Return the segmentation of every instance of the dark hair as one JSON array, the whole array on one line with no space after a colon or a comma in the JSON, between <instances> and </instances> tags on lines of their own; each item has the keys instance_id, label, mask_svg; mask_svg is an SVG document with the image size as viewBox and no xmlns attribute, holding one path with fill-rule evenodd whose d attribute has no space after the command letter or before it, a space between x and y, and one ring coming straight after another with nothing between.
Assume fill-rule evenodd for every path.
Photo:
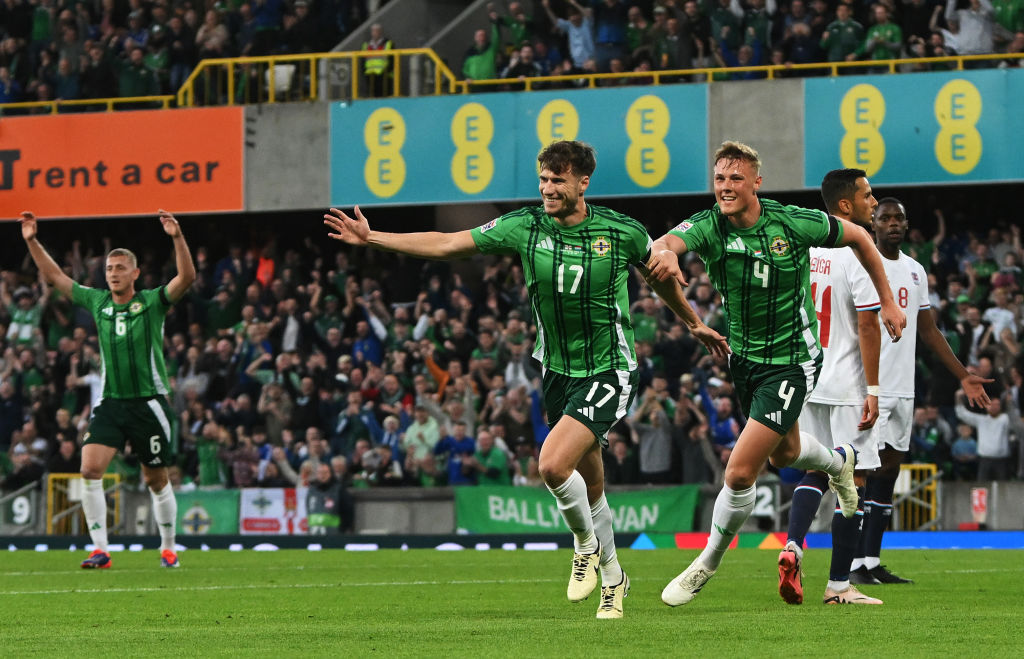
<instances>
[{"instance_id":1,"label":"dark hair","mask_svg":"<svg viewBox=\"0 0 1024 659\"><path fill-rule=\"evenodd\" d=\"M878 205L880 206L884 204L896 204L902 206L904 206L903 202L898 199L894 197L885 197L878 201Z\"/></svg>"},{"instance_id":2,"label":"dark hair","mask_svg":"<svg viewBox=\"0 0 1024 659\"><path fill-rule=\"evenodd\" d=\"M585 142L564 140L551 143L540 152L537 159L541 169L547 169L556 174L565 174L570 172L579 177L590 176L596 168L596 157L594 148Z\"/></svg>"},{"instance_id":3,"label":"dark hair","mask_svg":"<svg viewBox=\"0 0 1024 659\"><path fill-rule=\"evenodd\" d=\"M846 168L833 170L827 173L821 182L821 194L827 210L831 213L835 213L838 209L839 200L853 201L856 190L856 181L860 178L866 178L866 172L861 169Z\"/></svg>"}]
</instances>

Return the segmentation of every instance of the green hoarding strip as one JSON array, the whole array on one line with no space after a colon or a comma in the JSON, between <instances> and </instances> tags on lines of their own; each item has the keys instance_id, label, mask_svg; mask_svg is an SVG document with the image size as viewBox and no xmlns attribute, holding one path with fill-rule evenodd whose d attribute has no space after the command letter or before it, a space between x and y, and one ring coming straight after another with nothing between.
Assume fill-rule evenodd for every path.
<instances>
[{"instance_id":1,"label":"green hoarding strip","mask_svg":"<svg viewBox=\"0 0 1024 659\"><path fill-rule=\"evenodd\" d=\"M554 499L546 489L514 487L456 487L456 521L459 532L481 533L563 533L567 531ZM617 533L671 533L692 528L700 486L688 485L669 488L629 492L609 493L607 497L613 518L613 527Z\"/></svg>"}]
</instances>

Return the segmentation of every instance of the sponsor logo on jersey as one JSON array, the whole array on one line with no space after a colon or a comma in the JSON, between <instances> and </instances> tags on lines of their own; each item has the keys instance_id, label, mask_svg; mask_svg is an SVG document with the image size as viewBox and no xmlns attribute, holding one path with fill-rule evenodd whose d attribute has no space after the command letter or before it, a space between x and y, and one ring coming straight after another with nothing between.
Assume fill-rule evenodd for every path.
<instances>
[{"instance_id":1,"label":"sponsor logo on jersey","mask_svg":"<svg viewBox=\"0 0 1024 659\"><path fill-rule=\"evenodd\" d=\"M785 256L789 250L790 244L781 236L776 236L772 238L770 245L770 251L777 256Z\"/></svg>"},{"instance_id":2,"label":"sponsor logo on jersey","mask_svg":"<svg viewBox=\"0 0 1024 659\"><path fill-rule=\"evenodd\" d=\"M592 250L600 256L603 256L609 252L612 246L610 242L605 237L601 236L596 239L592 244Z\"/></svg>"},{"instance_id":3,"label":"sponsor logo on jersey","mask_svg":"<svg viewBox=\"0 0 1024 659\"><path fill-rule=\"evenodd\" d=\"M594 406L588 406L586 407L577 409L577 413L582 415L591 420L594 420L594 414L595 410Z\"/></svg>"},{"instance_id":4,"label":"sponsor logo on jersey","mask_svg":"<svg viewBox=\"0 0 1024 659\"><path fill-rule=\"evenodd\" d=\"M142 311L143 307L142 303L138 301L133 301L129 308L129 313L136 314Z\"/></svg>"},{"instance_id":5,"label":"sponsor logo on jersey","mask_svg":"<svg viewBox=\"0 0 1024 659\"><path fill-rule=\"evenodd\" d=\"M496 218L481 226L480 229L481 233L485 233L496 226L498 222L498 218Z\"/></svg>"},{"instance_id":6,"label":"sponsor logo on jersey","mask_svg":"<svg viewBox=\"0 0 1024 659\"><path fill-rule=\"evenodd\" d=\"M694 226L691 222L687 221L683 221L674 228L673 230L677 231L684 232L684 233Z\"/></svg>"},{"instance_id":7,"label":"sponsor logo on jersey","mask_svg":"<svg viewBox=\"0 0 1024 659\"><path fill-rule=\"evenodd\" d=\"M103 314L107 316L111 316L113 313L113 308L111 307L106 307L101 310Z\"/></svg>"},{"instance_id":8,"label":"sponsor logo on jersey","mask_svg":"<svg viewBox=\"0 0 1024 659\"><path fill-rule=\"evenodd\" d=\"M746 253L746 246L741 238L737 237L731 242L726 246L726 251L731 252Z\"/></svg>"},{"instance_id":9,"label":"sponsor logo on jersey","mask_svg":"<svg viewBox=\"0 0 1024 659\"><path fill-rule=\"evenodd\" d=\"M765 418L777 424L781 425L782 421L782 411L776 411L765 414Z\"/></svg>"}]
</instances>

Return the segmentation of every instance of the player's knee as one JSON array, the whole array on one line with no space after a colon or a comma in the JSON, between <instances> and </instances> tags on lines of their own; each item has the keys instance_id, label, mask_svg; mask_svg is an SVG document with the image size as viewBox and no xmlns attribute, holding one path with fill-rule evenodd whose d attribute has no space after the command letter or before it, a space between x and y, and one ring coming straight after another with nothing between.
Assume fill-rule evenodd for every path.
<instances>
[{"instance_id":1,"label":"player's knee","mask_svg":"<svg viewBox=\"0 0 1024 659\"><path fill-rule=\"evenodd\" d=\"M563 484L571 475L572 469L558 464L551 460L546 460L542 458L538 465L538 470L541 477L545 484L550 488L554 488Z\"/></svg>"},{"instance_id":2,"label":"player's knee","mask_svg":"<svg viewBox=\"0 0 1024 659\"><path fill-rule=\"evenodd\" d=\"M102 478L104 470L94 466L83 464L80 472L83 479L90 480L97 480Z\"/></svg>"},{"instance_id":3,"label":"player's knee","mask_svg":"<svg viewBox=\"0 0 1024 659\"><path fill-rule=\"evenodd\" d=\"M726 470L724 475L725 485L734 490L747 489L755 484L757 476L757 470L749 468L745 465L729 465Z\"/></svg>"}]
</instances>

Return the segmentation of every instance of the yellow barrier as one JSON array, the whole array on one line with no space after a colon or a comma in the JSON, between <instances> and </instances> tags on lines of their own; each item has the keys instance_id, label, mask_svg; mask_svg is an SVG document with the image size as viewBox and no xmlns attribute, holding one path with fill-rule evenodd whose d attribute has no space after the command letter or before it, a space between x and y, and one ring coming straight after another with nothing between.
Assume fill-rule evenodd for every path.
<instances>
[{"instance_id":1,"label":"yellow barrier","mask_svg":"<svg viewBox=\"0 0 1024 659\"><path fill-rule=\"evenodd\" d=\"M46 534L77 535L85 531L84 514L81 518L83 523L78 525L79 511L71 512L75 507L80 505L82 489L81 474L61 473L50 473L47 479ZM121 516L121 492L118 486L122 477L118 474L104 474L102 480L104 490L108 499L107 514L108 512L107 529L114 529L118 526Z\"/></svg>"},{"instance_id":2,"label":"yellow barrier","mask_svg":"<svg viewBox=\"0 0 1024 659\"><path fill-rule=\"evenodd\" d=\"M896 485L894 500L893 528L899 530L917 530L934 529L938 520L939 509L938 492L938 470L936 464L903 464Z\"/></svg>"},{"instance_id":3,"label":"yellow barrier","mask_svg":"<svg viewBox=\"0 0 1024 659\"><path fill-rule=\"evenodd\" d=\"M0 113L5 113L9 110L22 109L30 110L27 114L39 114L30 112L34 109L46 109L45 113L57 114L64 108L86 107L89 112L89 106L103 106L107 112L119 109L168 109L176 97L172 95L95 99L83 99L23 102L0 104ZM123 108L119 106L141 106L146 106L142 108Z\"/></svg>"},{"instance_id":4,"label":"yellow barrier","mask_svg":"<svg viewBox=\"0 0 1024 659\"><path fill-rule=\"evenodd\" d=\"M321 86L348 86L348 98L357 99L366 96L362 72L362 59L386 57L391 60L390 97L402 96L405 72L402 62L415 66L422 57L432 64L431 95L450 94L457 92L458 82L454 74L432 49L410 48L384 51L359 51L253 57L207 59L201 61L177 93L178 106L185 107L200 105L229 105L266 102L332 100L330 93L322 93Z\"/></svg>"}]
</instances>

